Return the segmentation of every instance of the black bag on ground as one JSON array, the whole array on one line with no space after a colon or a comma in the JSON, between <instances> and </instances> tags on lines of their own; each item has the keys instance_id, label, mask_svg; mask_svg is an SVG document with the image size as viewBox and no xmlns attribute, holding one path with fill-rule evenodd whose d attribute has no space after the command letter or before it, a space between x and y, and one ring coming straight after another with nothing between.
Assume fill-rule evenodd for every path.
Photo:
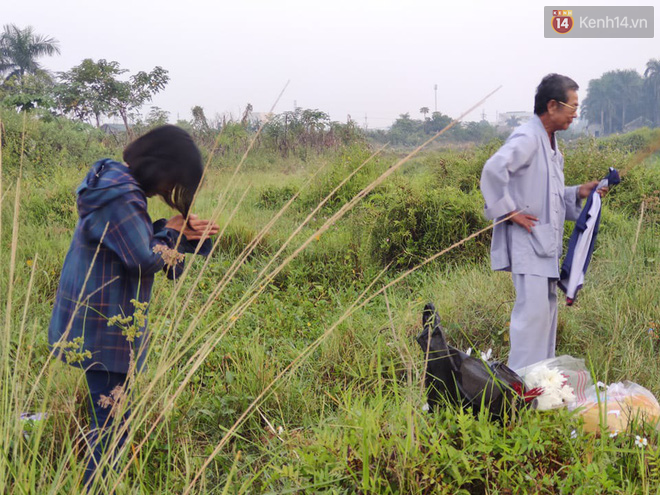
<instances>
[{"instance_id":1,"label":"black bag on ground","mask_svg":"<svg viewBox=\"0 0 660 495\"><path fill-rule=\"evenodd\" d=\"M535 402L533 398L524 399L525 392L523 380L512 370L502 363L496 362L489 364L482 360L471 356L447 344L439 317L432 303L427 303L422 316L423 332L416 338L425 355L426 361L425 383L429 405L431 410L444 401L459 405L476 413L483 407L489 410L493 416L500 418L517 402L521 404L530 403L535 408Z\"/></svg>"}]
</instances>

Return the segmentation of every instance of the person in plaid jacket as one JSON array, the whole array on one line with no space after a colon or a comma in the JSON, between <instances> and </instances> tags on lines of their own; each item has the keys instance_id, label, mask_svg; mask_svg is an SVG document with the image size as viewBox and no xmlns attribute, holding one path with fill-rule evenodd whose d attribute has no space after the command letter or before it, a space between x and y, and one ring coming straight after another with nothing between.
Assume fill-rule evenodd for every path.
<instances>
[{"instance_id":1,"label":"person in plaid jacket","mask_svg":"<svg viewBox=\"0 0 660 495\"><path fill-rule=\"evenodd\" d=\"M142 368L147 348L146 308L150 298L155 274L168 267L160 250L175 248L181 234L180 246L201 239L203 235L217 234L218 226L191 215L186 223L193 197L201 181L203 170L201 155L191 136L179 127L168 125L154 129L128 145L123 154L124 164L106 158L95 163L76 191L79 219L62 270L49 329L49 342L55 353L68 362L84 369L90 392L89 411L93 428L91 443L94 447L85 475L85 482L89 483L105 447L110 441L111 409L100 397L110 397L117 387L124 387L129 372ZM158 222L155 228L147 212L147 197L160 196L180 214L165 222ZM126 325L112 324L113 317L130 321L134 328L132 333L125 335Z\"/></svg>"}]
</instances>

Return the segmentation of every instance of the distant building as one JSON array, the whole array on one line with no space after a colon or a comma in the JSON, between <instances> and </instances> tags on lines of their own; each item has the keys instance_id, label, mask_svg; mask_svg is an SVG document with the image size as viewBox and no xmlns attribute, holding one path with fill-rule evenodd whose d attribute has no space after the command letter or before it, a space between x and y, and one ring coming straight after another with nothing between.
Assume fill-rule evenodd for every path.
<instances>
[{"instance_id":1,"label":"distant building","mask_svg":"<svg viewBox=\"0 0 660 495\"><path fill-rule=\"evenodd\" d=\"M623 127L623 132L630 132L643 127L653 127L653 122L643 116L641 116L627 123Z\"/></svg>"}]
</instances>

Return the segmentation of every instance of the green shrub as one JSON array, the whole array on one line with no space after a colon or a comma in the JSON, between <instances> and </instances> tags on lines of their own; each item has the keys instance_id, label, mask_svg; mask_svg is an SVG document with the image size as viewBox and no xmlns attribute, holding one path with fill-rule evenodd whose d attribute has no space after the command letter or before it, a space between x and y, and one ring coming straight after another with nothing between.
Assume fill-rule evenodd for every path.
<instances>
[{"instance_id":1,"label":"green shrub","mask_svg":"<svg viewBox=\"0 0 660 495\"><path fill-rule=\"evenodd\" d=\"M60 225L69 228L74 228L77 220L76 195L73 189L54 188L56 189L40 189L30 192L28 198L24 198L24 204L23 208L29 223L35 225L41 225L45 227L51 227L54 225Z\"/></svg>"},{"instance_id":2,"label":"green shrub","mask_svg":"<svg viewBox=\"0 0 660 495\"><path fill-rule=\"evenodd\" d=\"M260 191L258 197L257 206L270 209L279 209L290 199L295 195L298 190L296 186L288 184L283 186L267 186Z\"/></svg>"},{"instance_id":3,"label":"green shrub","mask_svg":"<svg viewBox=\"0 0 660 495\"><path fill-rule=\"evenodd\" d=\"M660 139L660 129L656 128L652 129L646 127L624 134L620 134L609 136L599 140L599 146L608 151L617 150L634 153L642 151L654 142Z\"/></svg>"},{"instance_id":4,"label":"green shrub","mask_svg":"<svg viewBox=\"0 0 660 495\"><path fill-rule=\"evenodd\" d=\"M325 234L317 238L310 246L306 248L290 266L287 271L289 282L301 286L310 286L321 285L325 287L346 287L373 275L369 269L369 264L360 242L361 232L354 217L349 225L333 228Z\"/></svg>"},{"instance_id":5,"label":"green shrub","mask_svg":"<svg viewBox=\"0 0 660 495\"><path fill-rule=\"evenodd\" d=\"M25 173L32 176L48 177L56 167L88 167L101 158L120 158L124 143L109 138L100 131L86 124L70 121L64 118L54 119L41 119L32 115L26 116L10 111L1 111L0 116L3 126L3 169L8 171L10 176L15 175L20 161L21 149L24 150L23 164ZM23 140L23 128L25 124L25 137Z\"/></svg>"},{"instance_id":6,"label":"green shrub","mask_svg":"<svg viewBox=\"0 0 660 495\"><path fill-rule=\"evenodd\" d=\"M630 216L638 216L640 211L642 201L646 202L646 214L651 216L660 217L660 205L657 203L660 196L660 160L655 160L647 161L633 167L623 178L621 183L613 189L608 199L611 208L623 212Z\"/></svg>"},{"instance_id":7,"label":"green shrub","mask_svg":"<svg viewBox=\"0 0 660 495\"><path fill-rule=\"evenodd\" d=\"M400 180L385 192L371 197L370 206L374 221L370 236L370 246L373 257L383 265L393 262L397 267L410 267L488 225L488 222L482 213L483 201L479 192L475 190L467 194L453 186L414 188ZM489 239L482 235L465 246L451 251L443 259L449 261L459 261L478 260L487 255Z\"/></svg>"},{"instance_id":8,"label":"green shrub","mask_svg":"<svg viewBox=\"0 0 660 495\"><path fill-rule=\"evenodd\" d=\"M609 166L620 170L625 162L628 154L624 150L616 149L606 149L601 145L601 141L594 138L589 137L587 138L582 138L567 145L563 151L565 162L565 167L564 172L566 185L575 185L594 180L599 180L607 175Z\"/></svg>"},{"instance_id":9,"label":"green shrub","mask_svg":"<svg viewBox=\"0 0 660 495\"><path fill-rule=\"evenodd\" d=\"M321 173L319 178L312 183L309 188L302 192L300 204L302 208L307 209L315 207L352 172L370 158L372 151L360 144L345 149L332 160ZM385 167L387 161L382 158L378 157L372 159L358 172L338 190L328 202L326 208L330 210L336 210L349 201L358 193L380 175Z\"/></svg>"}]
</instances>

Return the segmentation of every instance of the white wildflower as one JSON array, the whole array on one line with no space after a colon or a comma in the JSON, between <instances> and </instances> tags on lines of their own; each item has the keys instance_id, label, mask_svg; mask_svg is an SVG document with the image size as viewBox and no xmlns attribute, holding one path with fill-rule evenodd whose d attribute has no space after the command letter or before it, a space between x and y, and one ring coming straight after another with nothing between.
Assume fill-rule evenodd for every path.
<instances>
[{"instance_id":1,"label":"white wildflower","mask_svg":"<svg viewBox=\"0 0 660 495\"><path fill-rule=\"evenodd\" d=\"M429 411L430 407L428 403L426 403L422 406L422 410L426 412L427 411Z\"/></svg>"},{"instance_id":2,"label":"white wildflower","mask_svg":"<svg viewBox=\"0 0 660 495\"><path fill-rule=\"evenodd\" d=\"M472 348L470 348L472 347L468 348L465 352L466 355L469 356L470 356L472 352Z\"/></svg>"},{"instance_id":3,"label":"white wildflower","mask_svg":"<svg viewBox=\"0 0 660 495\"><path fill-rule=\"evenodd\" d=\"M610 439L611 438L613 438L617 437L618 433L618 431L615 431L609 434Z\"/></svg>"},{"instance_id":4,"label":"white wildflower","mask_svg":"<svg viewBox=\"0 0 660 495\"><path fill-rule=\"evenodd\" d=\"M485 352L481 352L481 359L485 361L487 361L491 358L492 354L492 349L490 348L484 353Z\"/></svg>"},{"instance_id":5,"label":"white wildflower","mask_svg":"<svg viewBox=\"0 0 660 495\"><path fill-rule=\"evenodd\" d=\"M573 439L576 439L578 435L576 430L572 430L571 435L570 433L570 437Z\"/></svg>"},{"instance_id":6,"label":"white wildflower","mask_svg":"<svg viewBox=\"0 0 660 495\"><path fill-rule=\"evenodd\" d=\"M646 438L643 438L636 434L635 445L641 448L643 448L647 446L648 444L648 442Z\"/></svg>"}]
</instances>

